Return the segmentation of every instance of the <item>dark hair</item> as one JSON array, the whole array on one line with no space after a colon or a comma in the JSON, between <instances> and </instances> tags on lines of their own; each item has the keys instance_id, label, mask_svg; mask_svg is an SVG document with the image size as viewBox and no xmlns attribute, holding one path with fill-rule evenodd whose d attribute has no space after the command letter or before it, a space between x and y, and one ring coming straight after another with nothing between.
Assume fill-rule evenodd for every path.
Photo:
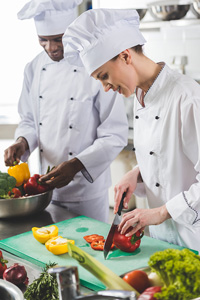
<instances>
[{"instance_id":1,"label":"dark hair","mask_svg":"<svg viewBox=\"0 0 200 300\"><path fill-rule=\"evenodd\" d=\"M137 45L133 47L131 47L132 50L139 54L142 54L143 52L143 50L142 45ZM111 59L112 60L116 60L117 59L119 55L116 56Z\"/></svg>"}]
</instances>

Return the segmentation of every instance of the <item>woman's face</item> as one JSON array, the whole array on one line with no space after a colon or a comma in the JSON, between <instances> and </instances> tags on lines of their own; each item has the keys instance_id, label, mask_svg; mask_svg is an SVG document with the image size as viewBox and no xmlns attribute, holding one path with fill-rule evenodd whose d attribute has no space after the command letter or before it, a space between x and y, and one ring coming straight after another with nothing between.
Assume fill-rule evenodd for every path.
<instances>
[{"instance_id":1,"label":"woman's face","mask_svg":"<svg viewBox=\"0 0 200 300\"><path fill-rule=\"evenodd\" d=\"M104 88L105 92L107 92L111 89L118 92L126 97L128 97L134 93L136 86L137 75L131 63L131 57L128 57L127 53L125 52L129 50L126 50L119 54L119 55L115 60L111 60L107 62L92 73L92 78L93 76L96 80L100 80ZM129 53L130 55L130 50Z\"/></svg>"}]
</instances>

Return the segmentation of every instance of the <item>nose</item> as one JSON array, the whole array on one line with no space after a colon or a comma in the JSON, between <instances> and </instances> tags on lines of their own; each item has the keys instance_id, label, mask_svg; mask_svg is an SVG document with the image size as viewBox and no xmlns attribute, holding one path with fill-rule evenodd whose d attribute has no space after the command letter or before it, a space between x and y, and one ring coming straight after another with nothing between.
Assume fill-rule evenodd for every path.
<instances>
[{"instance_id":1,"label":"nose","mask_svg":"<svg viewBox=\"0 0 200 300\"><path fill-rule=\"evenodd\" d=\"M110 84L106 83L102 83L103 87L105 92L108 92L110 90L111 86Z\"/></svg>"},{"instance_id":2,"label":"nose","mask_svg":"<svg viewBox=\"0 0 200 300\"><path fill-rule=\"evenodd\" d=\"M57 44L53 41L47 41L47 42L45 46L46 51L51 52L53 52L57 50Z\"/></svg>"}]
</instances>

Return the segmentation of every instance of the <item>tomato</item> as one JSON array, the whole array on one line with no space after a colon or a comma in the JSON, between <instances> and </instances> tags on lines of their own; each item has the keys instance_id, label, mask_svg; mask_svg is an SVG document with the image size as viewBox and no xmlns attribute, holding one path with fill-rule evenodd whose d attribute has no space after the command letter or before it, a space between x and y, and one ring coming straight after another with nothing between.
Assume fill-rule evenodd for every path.
<instances>
[{"instance_id":1,"label":"tomato","mask_svg":"<svg viewBox=\"0 0 200 300\"><path fill-rule=\"evenodd\" d=\"M123 251L128 252L133 252L139 247L141 242L141 238L143 237L144 233L139 230L134 234L131 236L127 237L125 236L132 228L133 227L129 227L127 231L123 234L122 234L119 232L117 227L116 227L114 235L113 242L114 243L116 247Z\"/></svg>"},{"instance_id":2,"label":"tomato","mask_svg":"<svg viewBox=\"0 0 200 300\"><path fill-rule=\"evenodd\" d=\"M141 270L134 270L132 271L127 273L123 278L123 280L130 284L130 285L140 293L144 292L145 289L151 286L150 285L149 279L147 273Z\"/></svg>"},{"instance_id":3,"label":"tomato","mask_svg":"<svg viewBox=\"0 0 200 300\"><path fill-rule=\"evenodd\" d=\"M88 235L83 237L88 243L97 242L95 241L100 241L104 240L104 236L103 236L96 234L91 234L93 235Z\"/></svg>"},{"instance_id":4,"label":"tomato","mask_svg":"<svg viewBox=\"0 0 200 300\"><path fill-rule=\"evenodd\" d=\"M18 198L22 196L21 193L21 191L17 188L13 188L11 192L10 190L8 193L8 195L13 198Z\"/></svg>"}]
</instances>

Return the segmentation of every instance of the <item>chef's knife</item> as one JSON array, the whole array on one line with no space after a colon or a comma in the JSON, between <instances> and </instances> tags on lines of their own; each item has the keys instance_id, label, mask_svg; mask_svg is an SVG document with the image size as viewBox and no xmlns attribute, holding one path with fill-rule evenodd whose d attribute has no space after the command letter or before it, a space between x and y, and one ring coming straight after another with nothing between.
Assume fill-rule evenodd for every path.
<instances>
[{"instance_id":1,"label":"chef's knife","mask_svg":"<svg viewBox=\"0 0 200 300\"><path fill-rule=\"evenodd\" d=\"M120 224L121 220L121 213L123 206L123 201L126 195L126 192L124 192L118 208L118 211L115 216L109 232L104 245L104 251L103 249L104 255L105 260L111 248L113 242L113 238L114 236L115 230L118 224Z\"/></svg>"}]
</instances>

